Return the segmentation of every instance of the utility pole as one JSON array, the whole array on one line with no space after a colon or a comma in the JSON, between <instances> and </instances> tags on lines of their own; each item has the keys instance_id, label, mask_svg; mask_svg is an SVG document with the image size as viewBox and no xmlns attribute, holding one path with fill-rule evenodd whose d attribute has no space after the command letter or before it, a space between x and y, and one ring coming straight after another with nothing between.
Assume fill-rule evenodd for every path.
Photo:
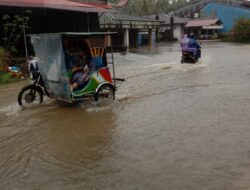
<instances>
[{"instance_id":1,"label":"utility pole","mask_svg":"<svg viewBox=\"0 0 250 190\"><path fill-rule=\"evenodd\" d=\"M25 52L26 59L28 59L28 52L27 47L26 34L25 27L26 26L22 25L23 35L24 40Z\"/></svg>"},{"instance_id":2,"label":"utility pole","mask_svg":"<svg viewBox=\"0 0 250 190\"><path fill-rule=\"evenodd\" d=\"M173 10L170 14L170 40L173 41L174 35L174 15Z\"/></svg>"}]
</instances>

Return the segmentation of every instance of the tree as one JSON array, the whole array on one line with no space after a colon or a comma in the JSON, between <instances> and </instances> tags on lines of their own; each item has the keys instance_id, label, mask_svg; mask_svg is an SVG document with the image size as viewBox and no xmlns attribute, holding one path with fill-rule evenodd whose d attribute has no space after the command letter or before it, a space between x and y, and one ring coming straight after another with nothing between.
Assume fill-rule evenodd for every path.
<instances>
[{"instance_id":1,"label":"tree","mask_svg":"<svg viewBox=\"0 0 250 190\"><path fill-rule=\"evenodd\" d=\"M129 3L128 7L127 7L120 11L133 15L148 15L153 14L166 13L177 10L179 8L189 3L192 3L185 0L142 0L130 0ZM111 0L108 2L115 3L116 3L120 0Z\"/></svg>"},{"instance_id":2,"label":"tree","mask_svg":"<svg viewBox=\"0 0 250 190\"><path fill-rule=\"evenodd\" d=\"M250 42L250 19L246 18L240 18L236 23L231 32L230 31L231 35L230 36L233 41L242 42Z\"/></svg>"},{"instance_id":3,"label":"tree","mask_svg":"<svg viewBox=\"0 0 250 190\"><path fill-rule=\"evenodd\" d=\"M17 53L16 45L23 32L29 28L28 26L29 16L27 15L31 14L31 11L27 11L22 15L12 15L14 16L7 15L7 14L2 17L3 27L3 35L2 42L3 46L2 46L7 54L13 54Z\"/></svg>"}]
</instances>

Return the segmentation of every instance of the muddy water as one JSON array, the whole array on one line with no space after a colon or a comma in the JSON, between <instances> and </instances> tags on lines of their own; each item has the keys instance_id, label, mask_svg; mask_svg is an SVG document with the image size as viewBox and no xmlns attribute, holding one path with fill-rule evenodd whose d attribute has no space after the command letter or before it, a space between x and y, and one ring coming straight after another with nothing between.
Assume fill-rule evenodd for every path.
<instances>
[{"instance_id":1,"label":"muddy water","mask_svg":"<svg viewBox=\"0 0 250 190\"><path fill-rule=\"evenodd\" d=\"M197 64L180 64L180 54L178 44L161 44L154 49L146 48L137 49L125 54L115 53L117 76L126 78L127 82L123 83L117 92L116 100L110 105L100 106L87 102L72 105L60 103L47 98L42 105L23 110L18 107L16 101L17 93L23 85L30 82L26 80L18 83L0 87L0 189L56 189L125 189L216 190L250 189L249 179L250 175L250 82L250 45L215 43L204 43L201 61Z\"/></svg>"}]
</instances>

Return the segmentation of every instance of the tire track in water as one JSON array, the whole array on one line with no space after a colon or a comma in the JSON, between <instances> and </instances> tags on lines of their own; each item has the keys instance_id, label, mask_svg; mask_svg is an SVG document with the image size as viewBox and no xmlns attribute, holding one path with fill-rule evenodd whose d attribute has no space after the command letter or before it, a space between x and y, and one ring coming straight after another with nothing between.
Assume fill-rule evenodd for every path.
<instances>
[{"instance_id":1,"label":"tire track in water","mask_svg":"<svg viewBox=\"0 0 250 190\"><path fill-rule=\"evenodd\" d=\"M125 87L118 91L117 96L117 101L122 101L137 100L145 97L149 97L166 93L169 91L176 90L209 86L209 84L186 85L174 87L175 86L170 86L170 88L158 84L158 82L162 80L166 80L166 78L171 78L171 80L175 80L180 77L181 79L186 77L182 74L187 72L194 71L208 66L199 62L195 64L188 64L166 63L162 63L151 65L147 65L141 68L145 68L137 71L137 73L128 73L126 79ZM182 73L180 76L180 72Z\"/></svg>"},{"instance_id":2,"label":"tire track in water","mask_svg":"<svg viewBox=\"0 0 250 190\"><path fill-rule=\"evenodd\" d=\"M210 86L210 84L196 84L198 85L183 86L168 88L164 90L157 91L151 92L150 93L146 91L142 91L136 94L124 96L121 95L121 96L117 98L117 101L122 102L128 102L132 103L133 101L140 100L143 98L146 98L159 95L164 94L170 91L173 91L185 89L191 89L195 88L206 87Z\"/></svg>"}]
</instances>

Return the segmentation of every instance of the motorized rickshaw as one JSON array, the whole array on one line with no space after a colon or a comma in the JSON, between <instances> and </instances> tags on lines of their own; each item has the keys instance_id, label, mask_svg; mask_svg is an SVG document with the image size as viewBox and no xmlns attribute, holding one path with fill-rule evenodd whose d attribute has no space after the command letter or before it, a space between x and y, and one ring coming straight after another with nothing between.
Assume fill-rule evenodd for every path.
<instances>
[{"instance_id":1,"label":"motorized rickshaw","mask_svg":"<svg viewBox=\"0 0 250 190\"><path fill-rule=\"evenodd\" d=\"M37 63L39 68L38 72L33 73L33 83L22 88L18 96L18 101L19 105L24 106L30 105L34 103L42 103L44 94L52 98L69 102L83 100L87 97L92 97L96 101L100 101L100 99L113 100L115 97L116 85L116 81L124 81L124 79L115 78L115 69L112 46L112 35L116 33L107 32L85 33L74 33L67 32L63 33L35 34L29 36L37 59ZM83 72L85 67L87 66L88 77L84 86L76 89L72 89L72 78L75 74L73 70L76 67ZM110 69L109 64L113 66ZM111 54L107 54L109 50Z\"/></svg>"}]
</instances>

